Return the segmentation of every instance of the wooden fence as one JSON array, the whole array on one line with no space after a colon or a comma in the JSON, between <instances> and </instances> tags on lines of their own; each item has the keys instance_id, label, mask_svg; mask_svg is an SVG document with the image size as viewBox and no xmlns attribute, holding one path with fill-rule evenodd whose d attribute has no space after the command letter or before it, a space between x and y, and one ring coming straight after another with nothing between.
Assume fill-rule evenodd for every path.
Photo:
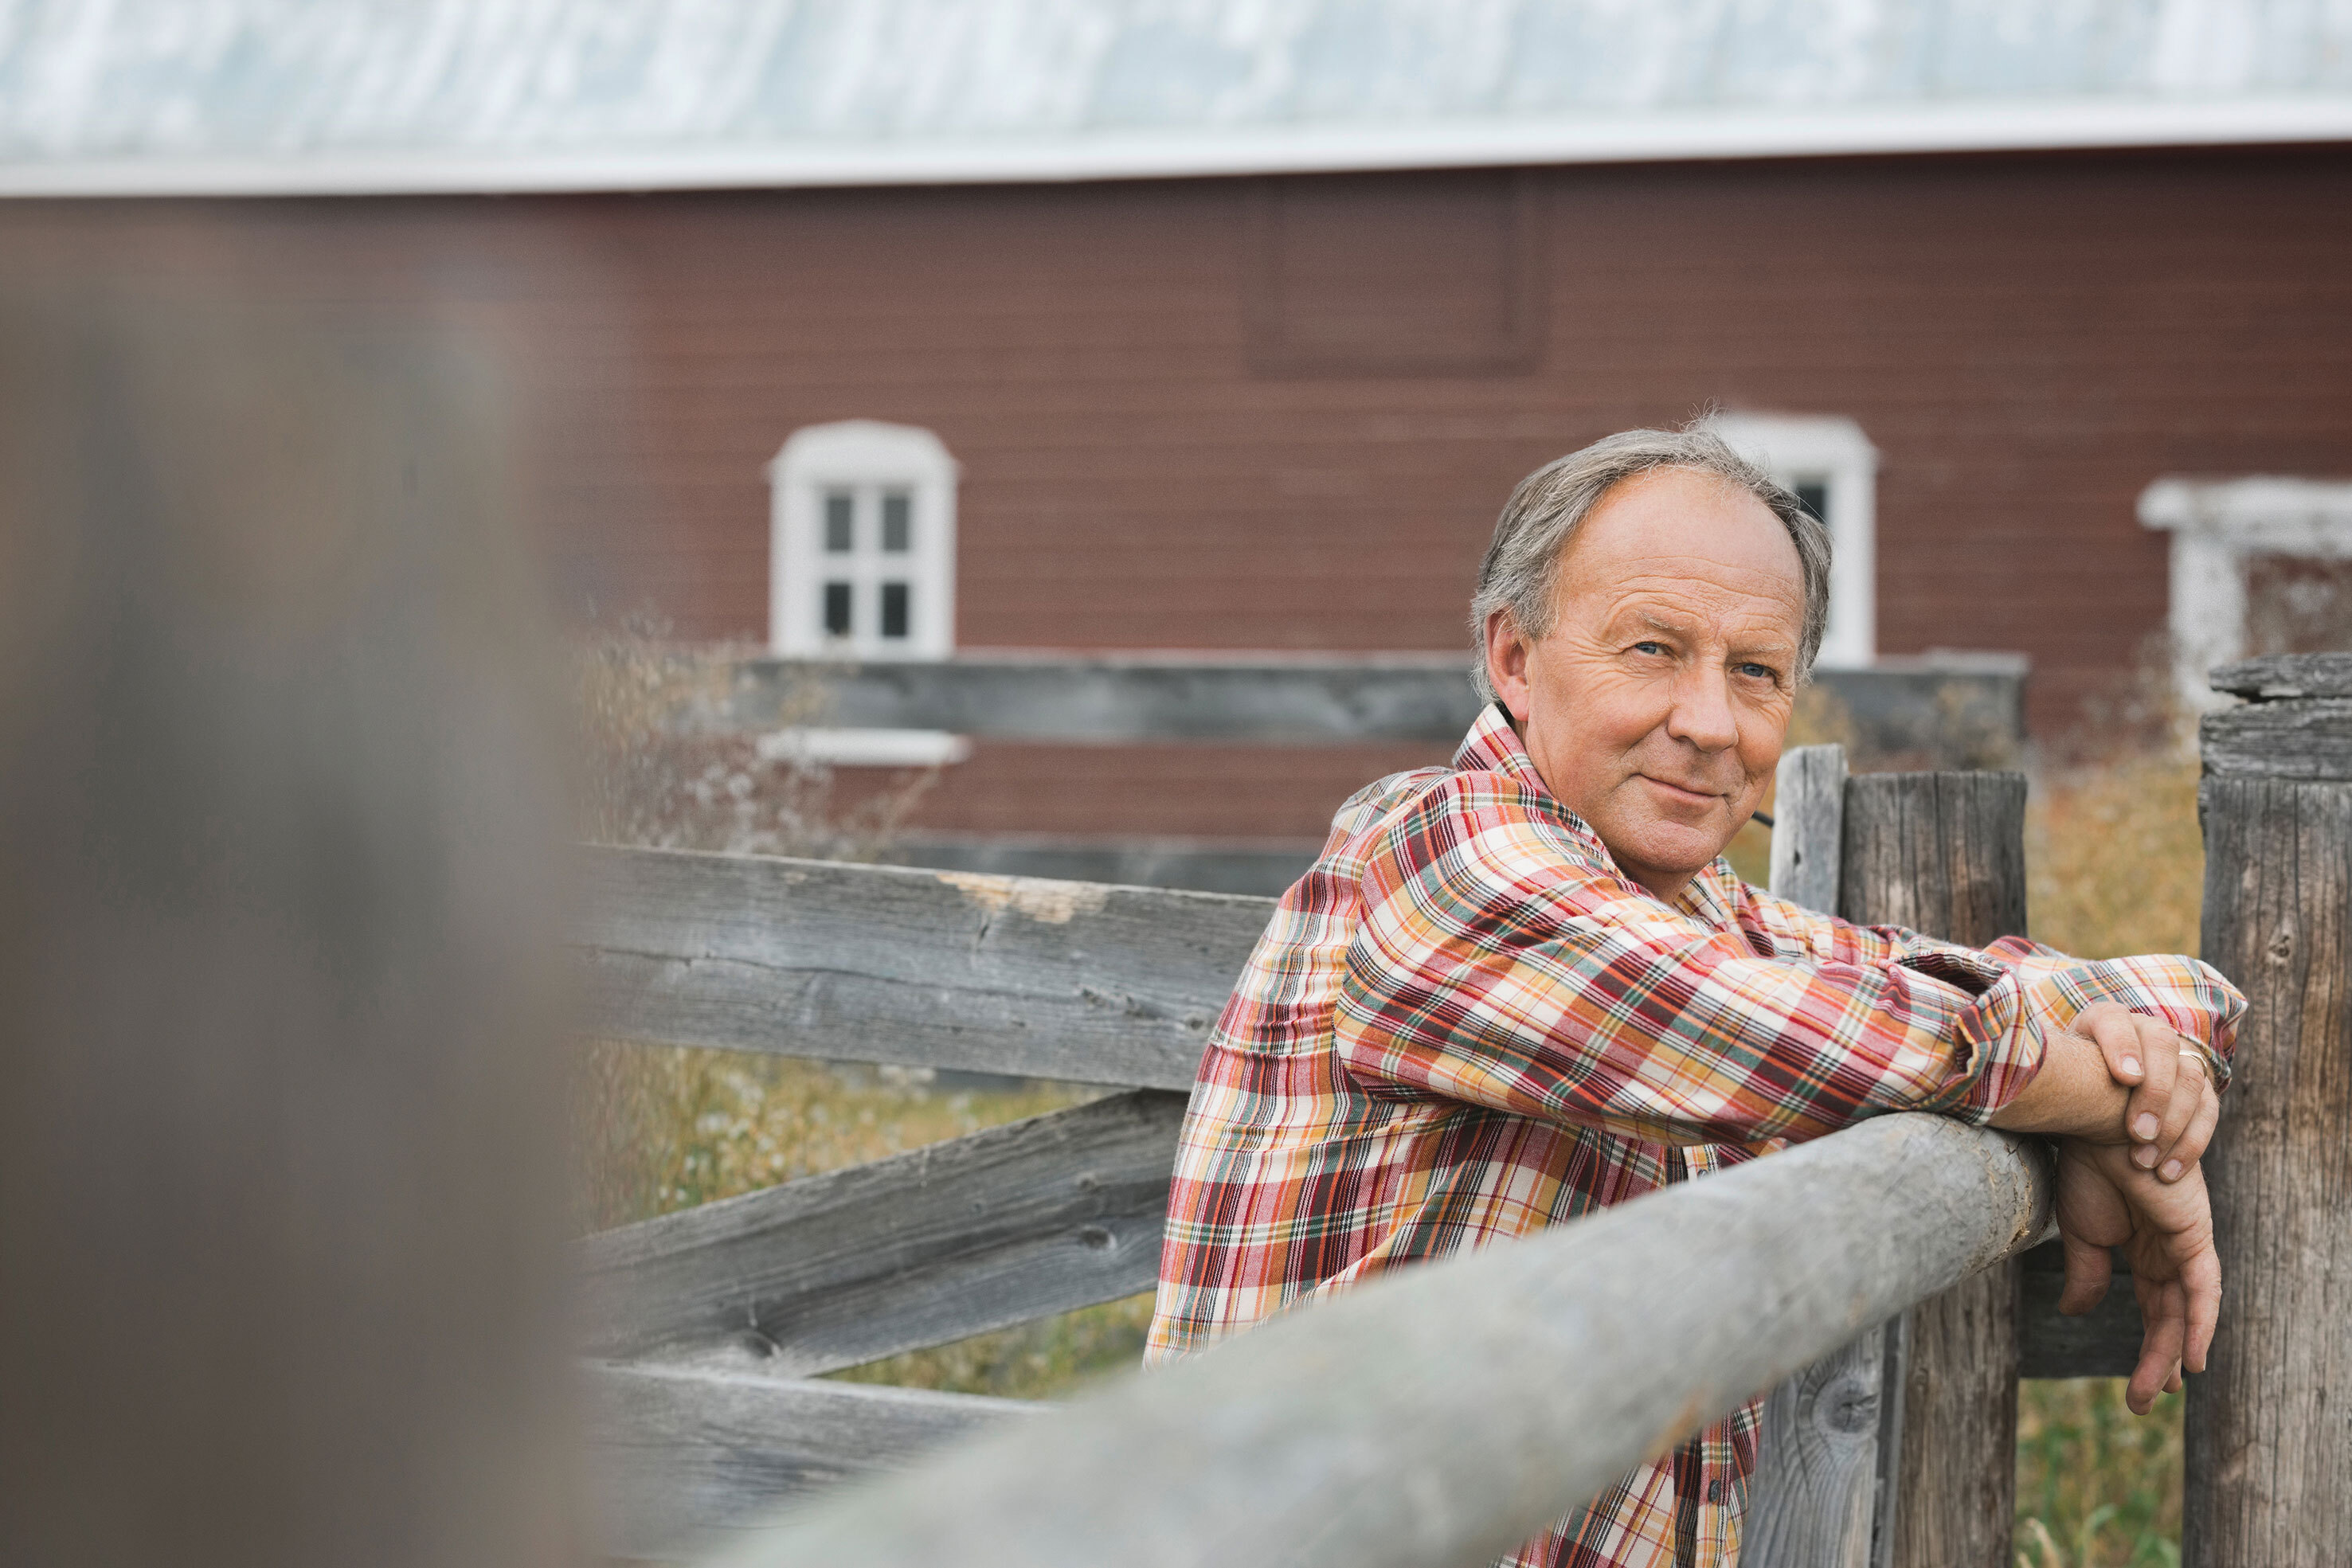
<instances>
[{"instance_id":1,"label":"wooden fence","mask_svg":"<svg viewBox=\"0 0 2352 1568\"><path fill-rule=\"evenodd\" d=\"M583 947L593 1028L613 1038L1025 1074L1118 1085L1128 1091L1077 1108L605 1233L588 1241L611 1547L643 1555L723 1539L772 1505L1034 1413L1022 1403L803 1380L816 1374L1150 1289L1183 1098L1206 1033L1271 908L1266 900L793 861L609 849L591 852ZM1643 1394L1688 1428L1826 1351L1772 1396L1748 1561L1769 1563L2006 1562L2017 1377L2121 1374L2137 1356L2138 1312L2121 1283L2092 1319L2056 1317L2056 1261L1971 1273L2040 1233L2018 1218L2046 1201L2035 1166L2012 1141L1924 1120L1898 1134L1880 1126L1823 1140L1807 1160L1899 1162L1827 1185L1790 1156L1769 1162L1760 1238L1775 1259L1807 1260L1740 1336L1748 1360L1666 1400L1663 1385L1694 1371L1687 1354L1643 1368ZM2022 778L1990 774L1845 776L1833 747L1794 752L1783 764L1774 879L1799 900L1979 942L2023 925ZM1693 1233L1736 1188L1716 1180L1634 1208L1651 1276L1665 1252L1730 1256ZM1669 1434L1656 1418L1615 1447L1577 1448L1582 1465L1523 1481L1557 1513ZM1596 1273L1578 1225L1526 1276L1536 1299L1587 1300ZM1959 1140L1958 1188L2014 1198L1955 1223L1952 1195L1915 1175L1923 1139ZM1015 1454L1054 1453L1052 1474L1107 1449L1099 1421L1082 1437L1024 1424ZM1525 1383L1570 1410L1601 1408L1549 1371ZM1872 1274L1889 1239L1928 1249L1889 1275ZM1760 1299L1734 1271L1691 1300ZM1412 1334L1376 1312L1365 1334ZM1244 1390L1209 1382L1202 1409ZM1667 1337L1654 1301L1638 1316ZM884 1511L913 1530L903 1497Z\"/></svg>"}]
</instances>

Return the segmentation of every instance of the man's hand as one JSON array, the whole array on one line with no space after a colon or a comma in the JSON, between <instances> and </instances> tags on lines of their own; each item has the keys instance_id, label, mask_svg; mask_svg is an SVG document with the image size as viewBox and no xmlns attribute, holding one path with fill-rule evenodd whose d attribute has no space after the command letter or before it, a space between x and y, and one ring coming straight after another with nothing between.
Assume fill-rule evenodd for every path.
<instances>
[{"instance_id":1,"label":"man's hand","mask_svg":"<svg viewBox=\"0 0 2352 1568\"><path fill-rule=\"evenodd\" d=\"M2081 1012L2068 1031L2049 1036L2041 1067L2026 1088L1990 1119L1995 1128L2129 1146L2133 1164L2166 1183L2179 1181L2201 1158L2219 1117L2219 1100L2197 1048L2159 1020L2129 1012L2111 1002L2098 1002Z\"/></svg>"},{"instance_id":2,"label":"man's hand","mask_svg":"<svg viewBox=\"0 0 2352 1568\"><path fill-rule=\"evenodd\" d=\"M2070 1033L2091 1040L2097 1048L2112 1080L2131 1090L2122 1118L2123 1131L2132 1145L2132 1164L2168 1183L2177 1181L2201 1158L2218 1121L2219 1103L2201 1051L2158 1019L2128 1012L2114 1002L2095 1003L2076 1018Z\"/></svg>"},{"instance_id":3,"label":"man's hand","mask_svg":"<svg viewBox=\"0 0 2352 1568\"><path fill-rule=\"evenodd\" d=\"M2109 1247L2124 1249L2145 1322L2141 1356L2127 1385L2126 1403L2136 1414L2147 1415L2158 1393L2180 1388L2182 1369L2203 1372L2218 1317L2221 1276L2213 1243L2210 1204L2200 1168L2193 1164L2169 1182L2136 1164L2136 1147L2065 1138L2058 1143L2057 1214L2066 1264L2066 1282L2059 1310L2072 1315L2088 1312L2103 1299L2113 1275Z\"/></svg>"}]
</instances>

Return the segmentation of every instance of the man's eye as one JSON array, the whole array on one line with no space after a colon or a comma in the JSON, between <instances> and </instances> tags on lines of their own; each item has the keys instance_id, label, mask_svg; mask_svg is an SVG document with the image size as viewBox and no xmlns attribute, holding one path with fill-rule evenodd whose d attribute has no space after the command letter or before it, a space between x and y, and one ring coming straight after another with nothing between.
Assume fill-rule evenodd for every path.
<instances>
[{"instance_id":1,"label":"man's eye","mask_svg":"<svg viewBox=\"0 0 2352 1568\"><path fill-rule=\"evenodd\" d=\"M1664 643L1652 640L1645 640L1633 644L1634 651L1647 654L1664 655L1667 651Z\"/></svg>"},{"instance_id":2,"label":"man's eye","mask_svg":"<svg viewBox=\"0 0 2352 1568\"><path fill-rule=\"evenodd\" d=\"M1746 676L1774 682L1778 681L1778 672L1771 667L1750 662L1735 666L1738 673Z\"/></svg>"}]
</instances>

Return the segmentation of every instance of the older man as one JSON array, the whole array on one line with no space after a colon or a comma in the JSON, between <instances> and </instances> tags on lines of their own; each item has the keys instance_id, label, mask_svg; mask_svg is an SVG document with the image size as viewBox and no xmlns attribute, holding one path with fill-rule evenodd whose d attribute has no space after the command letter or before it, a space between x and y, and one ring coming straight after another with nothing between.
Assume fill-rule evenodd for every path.
<instances>
[{"instance_id":1,"label":"older man","mask_svg":"<svg viewBox=\"0 0 2352 1568\"><path fill-rule=\"evenodd\" d=\"M1149 1359L1170 1358L1388 1270L1541 1228L1889 1111L1919 1111L2059 1137L2071 1302L2085 1307L2105 1285L2108 1245L2128 1248L2149 1329L2129 1396L2136 1410L2204 1361L2220 1291L2200 1166L2242 999L2216 972L2185 956L2080 962L2017 937L1976 951L1890 927L1859 927L1778 901L1740 881L1719 855L1766 790L1826 617L1830 540L1799 502L1703 429L1618 434L1546 466L1520 484L1500 517L1473 610L1487 706L1448 767L1388 777L1344 803L1320 859L1282 901L1206 1051L1180 1147ZM1730 1563L1736 1557L1757 1432L1753 1404L1621 1483L1507 1560L1526 1567Z\"/></svg>"}]
</instances>

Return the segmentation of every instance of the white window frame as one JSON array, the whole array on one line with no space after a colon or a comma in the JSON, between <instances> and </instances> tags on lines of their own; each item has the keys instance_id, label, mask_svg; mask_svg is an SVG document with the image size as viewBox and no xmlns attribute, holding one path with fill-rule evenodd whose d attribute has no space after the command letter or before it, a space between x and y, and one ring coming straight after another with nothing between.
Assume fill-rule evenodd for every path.
<instances>
[{"instance_id":1,"label":"white window frame","mask_svg":"<svg viewBox=\"0 0 2352 1568\"><path fill-rule=\"evenodd\" d=\"M1822 518L1831 534L1833 552L1828 621L1816 664L1828 668L1864 668L1876 662L1875 551L1875 486L1879 454L1856 422L1848 417L1722 413L1708 423L1730 445L1789 489L1816 477L1827 482L1827 516Z\"/></svg>"},{"instance_id":2,"label":"white window frame","mask_svg":"<svg viewBox=\"0 0 2352 1568\"><path fill-rule=\"evenodd\" d=\"M2137 516L2145 528L2171 533L2168 619L2179 689L2192 706L2211 707L2226 703L2206 683L2211 667L2246 656L2246 563L2252 555L2273 554L2327 560L2352 559L2352 482L2265 476L2201 480L2171 476L2151 483L2138 497Z\"/></svg>"},{"instance_id":3,"label":"white window frame","mask_svg":"<svg viewBox=\"0 0 2352 1568\"><path fill-rule=\"evenodd\" d=\"M942 659L954 651L957 465L939 437L924 428L854 419L804 427L793 433L766 469L771 484L771 646L780 655L879 661ZM903 488L911 497L911 547L902 564L879 554L878 545L829 559L824 548L824 497L842 488L854 493L859 529L878 528L881 493ZM885 579L909 583L908 635L884 639L879 630L879 585ZM845 579L853 585L852 632L846 637L829 635L824 625L824 583Z\"/></svg>"}]
</instances>

